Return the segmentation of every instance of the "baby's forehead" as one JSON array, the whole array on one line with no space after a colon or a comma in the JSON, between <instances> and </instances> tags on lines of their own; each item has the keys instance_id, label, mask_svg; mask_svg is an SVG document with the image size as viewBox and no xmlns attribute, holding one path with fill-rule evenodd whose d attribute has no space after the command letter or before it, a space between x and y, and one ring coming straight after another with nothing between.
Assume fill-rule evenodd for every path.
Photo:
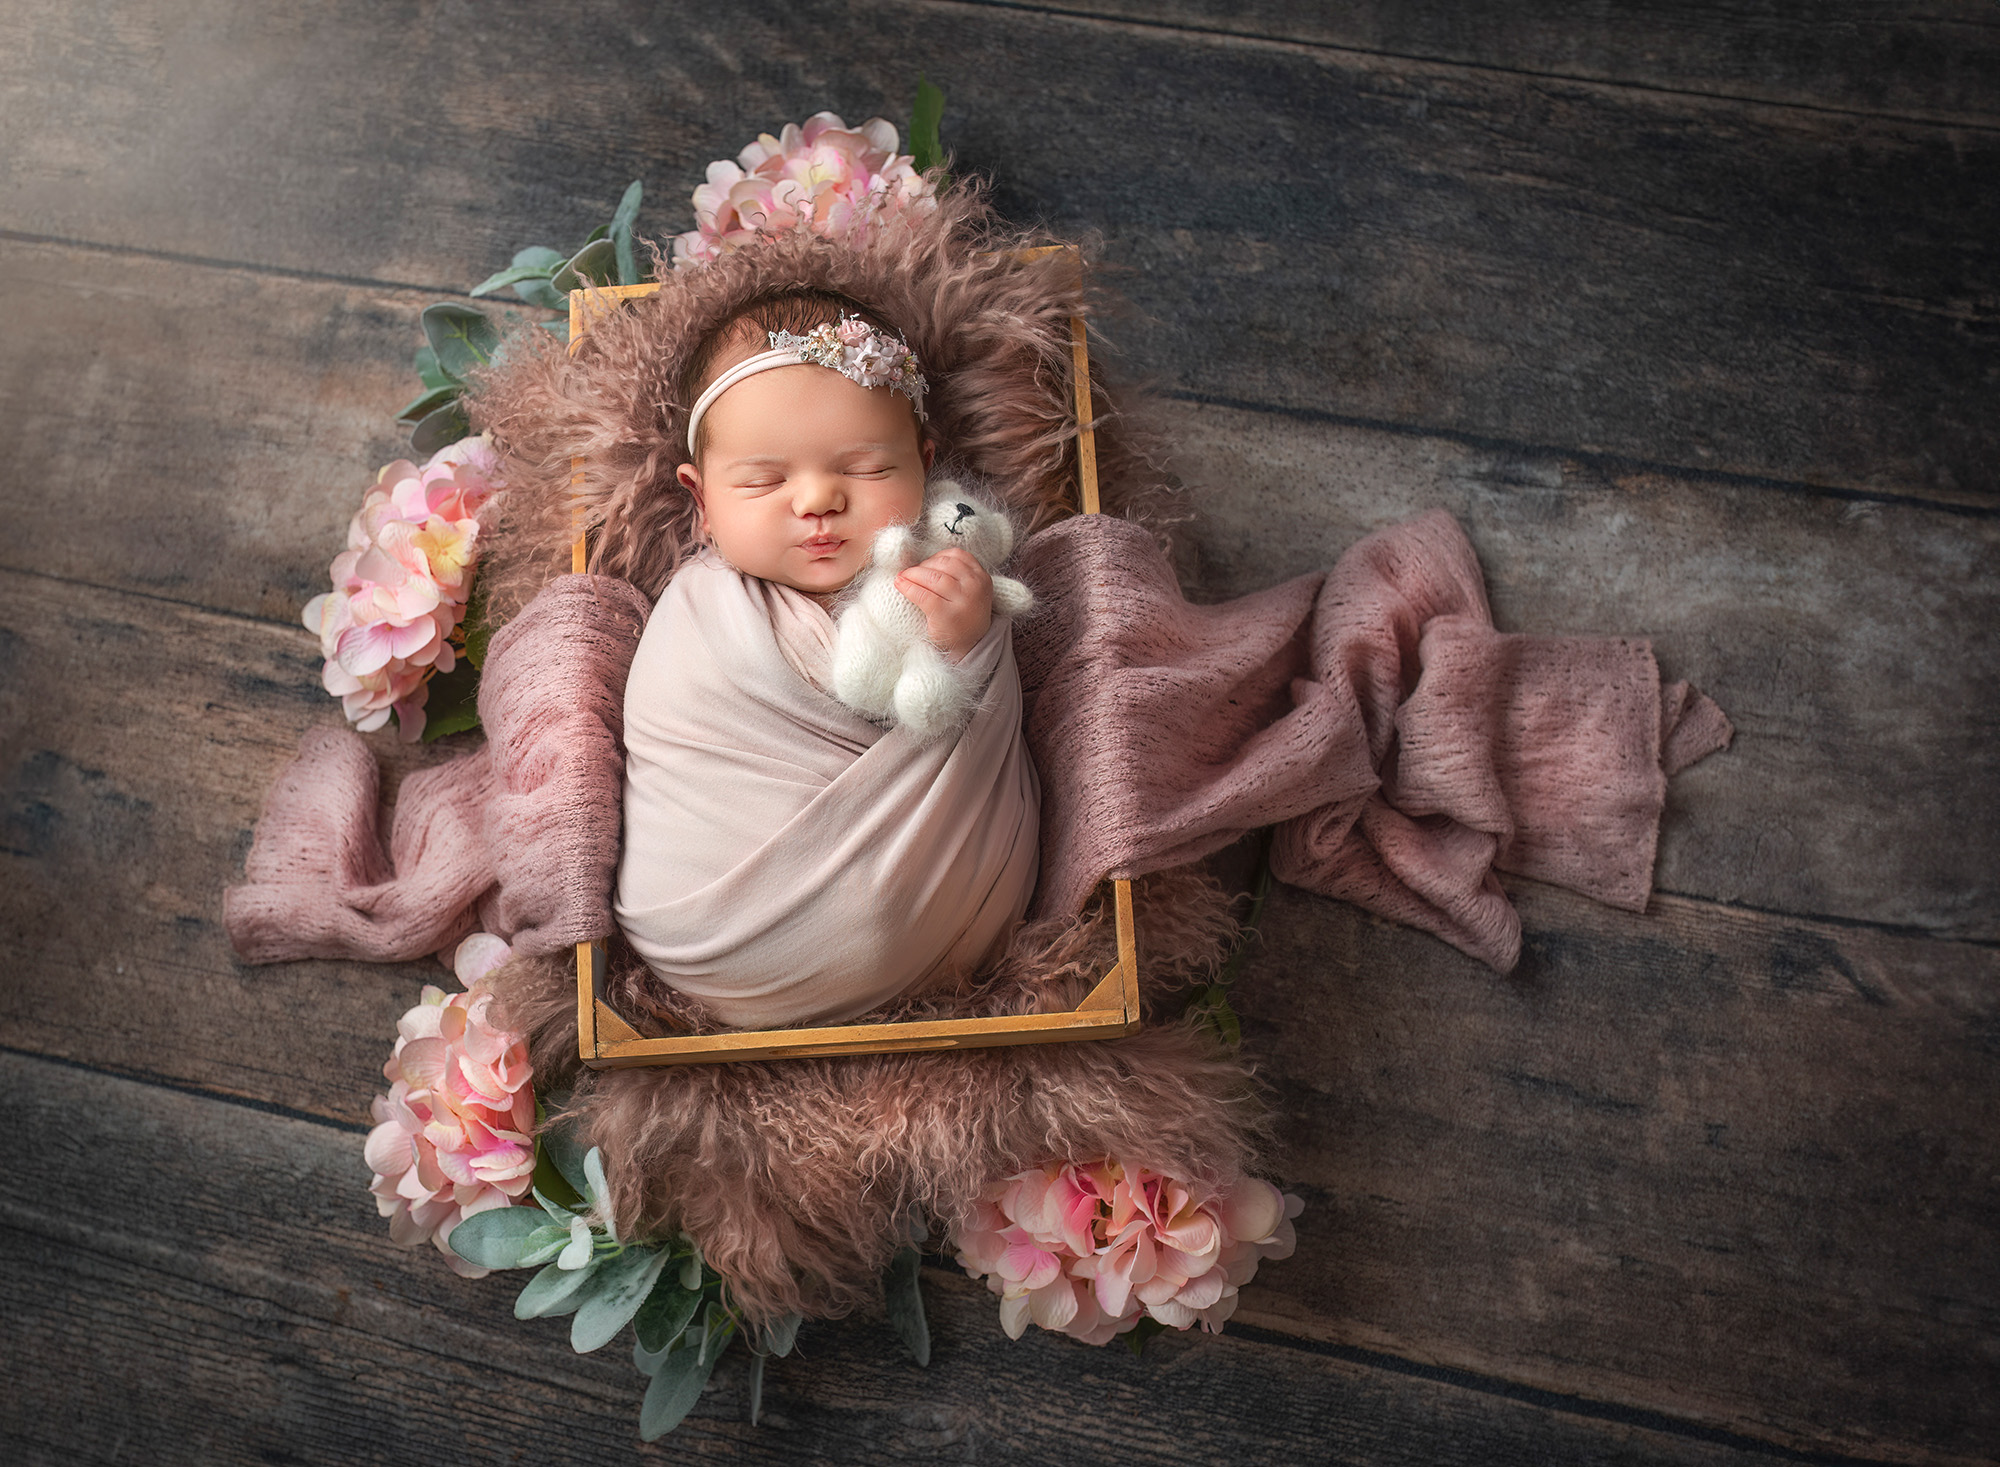
<instances>
[{"instance_id":1,"label":"baby's forehead","mask_svg":"<svg viewBox=\"0 0 2000 1467\"><path fill-rule=\"evenodd\" d=\"M710 446L732 460L801 451L904 450L921 437L920 425L905 398L884 388L865 388L835 371L815 364L798 363L773 368L740 381L715 400L705 420Z\"/></svg>"}]
</instances>

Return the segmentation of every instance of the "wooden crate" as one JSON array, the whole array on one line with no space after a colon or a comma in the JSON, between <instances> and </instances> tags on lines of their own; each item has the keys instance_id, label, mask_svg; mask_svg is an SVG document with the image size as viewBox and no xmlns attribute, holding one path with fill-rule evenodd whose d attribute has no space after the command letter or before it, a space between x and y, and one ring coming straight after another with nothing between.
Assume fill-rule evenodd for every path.
<instances>
[{"instance_id":1,"label":"wooden crate","mask_svg":"<svg viewBox=\"0 0 2000 1467\"><path fill-rule=\"evenodd\" d=\"M1123 1037L1141 1027L1135 936L1129 881L1112 882L1118 961L1074 1010L1043 1014L829 1026L645 1038L608 1004L604 992L606 949L602 942L578 944L576 955L579 1053L586 1066L606 1068L982 1047ZM1081 318L1071 318L1071 340L1079 441L1078 505L1082 513L1100 512L1085 327ZM581 289L570 293L570 342L574 350L591 321L627 301L656 292L657 284ZM587 569L587 547L580 527L573 548L573 570ZM1078 259L1075 249L1057 246Z\"/></svg>"}]
</instances>

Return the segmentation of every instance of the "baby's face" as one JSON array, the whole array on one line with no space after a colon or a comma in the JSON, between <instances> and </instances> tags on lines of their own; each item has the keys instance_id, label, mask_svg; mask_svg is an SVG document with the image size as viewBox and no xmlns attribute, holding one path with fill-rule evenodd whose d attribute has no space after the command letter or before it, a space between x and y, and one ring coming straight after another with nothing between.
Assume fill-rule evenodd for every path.
<instances>
[{"instance_id":1,"label":"baby's face","mask_svg":"<svg viewBox=\"0 0 2000 1467\"><path fill-rule=\"evenodd\" d=\"M725 559L746 573L811 594L828 594L846 586L868 563L874 534L888 524L915 522L922 509L927 459L908 400L885 388L865 388L829 368L804 363L762 371L725 390L704 416L706 439L699 465L681 465L678 477L701 501L710 540Z\"/></svg>"}]
</instances>

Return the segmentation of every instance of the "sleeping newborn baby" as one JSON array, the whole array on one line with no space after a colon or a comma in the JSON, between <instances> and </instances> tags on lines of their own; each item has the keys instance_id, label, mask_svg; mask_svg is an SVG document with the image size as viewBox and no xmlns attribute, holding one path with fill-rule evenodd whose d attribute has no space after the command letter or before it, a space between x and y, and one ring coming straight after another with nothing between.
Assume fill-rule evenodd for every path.
<instances>
[{"instance_id":1,"label":"sleeping newborn baby","mask_svg":"<svg viewBox=\"0 0 2000 1467\"><path fill-rule=\"evenodd\" d=\"M1023 915L1037 874L1039 788L1023 739L1021 697L1007 617L995 615L992 577L965 549L949 548L900 573L894 585L921 615L931 642L983 696L958 737L927 741L872 721L833 696L834 597L868 566L876 532L919 520L935 444L925 435L923 375L906 345L880 324L809 297L779 303L790 329L768 330L755 311L723 327L705 358L678 481L697 503L705 546L673 575L643 633L626 688L627 781L615 915L634 947L663 982L700 999L722 1022L741 1029L842 1021L997 954Z\"/></svg>"}]
</instances>

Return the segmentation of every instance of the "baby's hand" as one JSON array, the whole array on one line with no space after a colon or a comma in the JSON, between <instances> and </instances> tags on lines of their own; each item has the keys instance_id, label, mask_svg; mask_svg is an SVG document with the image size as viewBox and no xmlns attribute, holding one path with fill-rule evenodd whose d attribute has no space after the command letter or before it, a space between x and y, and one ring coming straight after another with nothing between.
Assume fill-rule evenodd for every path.
<instances>
[{"instance_id":1,"label":"baby's hand","mask_svg":"<svg viewBox=\"0 0 2000 1467\"><path fill-rule=\"evenodd\" d=\"M903 595L925 616L929 638L953 661L958 661L982 639L991 623L993 594L991 575L965 550L953 546L902 572L895 583Z\"/></svg>"}]
</instances>

